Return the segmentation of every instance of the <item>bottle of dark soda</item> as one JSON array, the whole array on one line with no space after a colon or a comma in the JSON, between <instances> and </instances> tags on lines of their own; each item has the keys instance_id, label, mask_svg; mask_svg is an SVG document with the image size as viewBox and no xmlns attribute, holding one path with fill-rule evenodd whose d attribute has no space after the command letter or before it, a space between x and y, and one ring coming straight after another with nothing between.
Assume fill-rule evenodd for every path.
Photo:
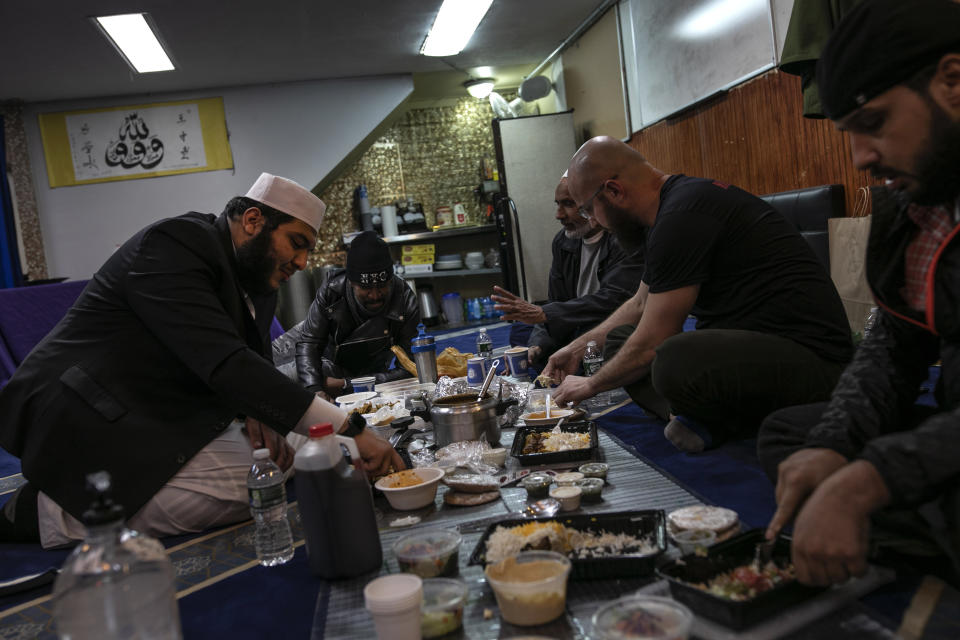
<instances>
[{"instance_id":1,"label":"bottle of dark soda","mask_svg":"<svg viewBox=\"0 0 960 640\"><path fill-rule=\"evenodd\" d=\"M312 425L309 430L309 440L297 453L294 461L296 490L307 549L309 567L314 574L326 579L354 577L377 569L382 565L382 553L371 489L362 468L358 468L361 458L352 438L335 435L332 423ZM340 447L342 442L347 447L355 464L347 464ZM357 419L364 420L359 414L353 414Z\"/></svg>"}]
</instances>

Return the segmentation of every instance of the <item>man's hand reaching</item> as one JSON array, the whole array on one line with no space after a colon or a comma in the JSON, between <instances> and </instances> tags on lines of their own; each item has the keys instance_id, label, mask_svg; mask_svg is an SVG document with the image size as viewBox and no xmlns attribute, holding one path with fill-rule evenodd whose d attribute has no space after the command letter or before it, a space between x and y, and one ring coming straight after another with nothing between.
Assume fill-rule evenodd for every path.
<instances>
[{"instance_id":1,"label":"man's hand reaching","mask_svg":"<svg viewBox=\"0 0 960 640\"><path fill-rule=\"evenodd\" d=\"M491 297L495 304L494 308L502 314L500 319L508 321L520 321L529 324L537 324L546 322L546 315L541 307L528 302L508 291L498 286L494 286L494 293Z\"/></svg>"}]
</instances>

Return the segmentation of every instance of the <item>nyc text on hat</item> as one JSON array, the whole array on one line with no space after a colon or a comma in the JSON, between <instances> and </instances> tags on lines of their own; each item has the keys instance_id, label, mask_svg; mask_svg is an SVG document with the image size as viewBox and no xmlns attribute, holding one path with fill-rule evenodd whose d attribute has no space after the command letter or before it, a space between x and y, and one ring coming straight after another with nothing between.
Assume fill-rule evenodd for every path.
<instances>
[{"instance_id":1,"label":"nyc text on hat","mask_svg":"<svg viewBox=\"0 0 960 640\"><path fill-rule=\"evenodd\" d=\"M262 173L257 180L245 195L250 198L303 221L318 231L323 219L326 206L317 196L294 181L267 173Z\"/></svg>"},{"instance_id":2,"label":"nyc text on hat","mask_svg":"<svg viewBox=\"0 0 960 640\"><path fill-rule=\"evenodd\" d=\"M347 257L347 275L352 282L362 285L377 285L387 282L393 274L392 260L386 243L373 231L367 231L358 235L351 241Z\"/></svg>"}]
</instances>

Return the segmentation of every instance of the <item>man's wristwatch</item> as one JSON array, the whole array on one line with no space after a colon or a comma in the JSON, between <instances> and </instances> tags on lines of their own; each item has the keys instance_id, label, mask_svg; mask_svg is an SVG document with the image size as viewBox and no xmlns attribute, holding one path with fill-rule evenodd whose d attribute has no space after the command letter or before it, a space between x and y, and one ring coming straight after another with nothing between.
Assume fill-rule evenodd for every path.
<instances>
[{"instance_id":1,"label":"man's wristwatch","mask_svg":"<svg viewBox=\"0 0 960 640\"><path fill-rule=\"evenodd\" d=\"M366 428L366 421L360 413L351 413L348 419L347 426L340 434L341 435L354 438L360 434Z\"/></svg>"}]
</instances>

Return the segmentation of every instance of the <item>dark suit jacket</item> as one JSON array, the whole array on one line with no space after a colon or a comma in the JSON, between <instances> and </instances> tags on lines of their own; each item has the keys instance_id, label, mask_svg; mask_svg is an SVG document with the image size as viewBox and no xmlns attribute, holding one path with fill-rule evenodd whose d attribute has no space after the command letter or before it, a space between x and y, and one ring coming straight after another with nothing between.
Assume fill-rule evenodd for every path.
<instances>
[{"instance_id":1,"label":"dark suit jacket","mask_svg":"<svg viewBox=\"0 0 960 640\"><path fill-rule=\"evenodd\" d=\"M546 323L536 325L528 342L529 346L539 345L543 351L541 359L545 360L550 354L600 323L636 292L644 273L644 251L626 253L610 232L605 232L600 241L597 272L600 288L594 293L577 298L577 287L579 276L582 240L567 238L561 230L555 236L552 246L553 259L549 276L548 293L549 302L541 306L547 317Z\"/></svg>"},{"instance_id":2,"label":"dark suit jacket","mask_svg":"<svg viewBox=\"0 0 960 640\"><path fill-rule=\"evenodd\" d=\"M239 414L253 416L285 434L295 426L314 396L275 370L270 359L268 332L276 301L275 294L254 300L257 322L250 315L236 277L236 259L225 216L191 213L152 224L132 237L106 261L59 324L33 350L0 393L0 446L21 458L24 477L77 518L91 503L85 492L85 474L103 469L112 473L115 499L129 516L136 512L193 456L220 433Z\"/></svg>"}]
</instances>

